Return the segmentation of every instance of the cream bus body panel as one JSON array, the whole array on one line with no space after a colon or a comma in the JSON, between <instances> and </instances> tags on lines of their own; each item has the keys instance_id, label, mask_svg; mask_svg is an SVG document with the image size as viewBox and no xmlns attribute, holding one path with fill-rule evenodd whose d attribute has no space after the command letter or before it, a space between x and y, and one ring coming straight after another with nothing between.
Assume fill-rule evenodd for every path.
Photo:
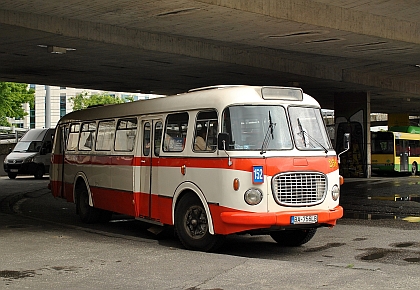
<instances>
[{"instance_id":1,"label":"cream bus body panel","mask_svg":"<svg viewBox=\"0 0 420 290\"><path fill-rule=\"evenodd\" d=\"M58 125L79 122L124 118L137 118L136 146L133 152L117 152L113 149L106 153L90 152L66 152L69 162L64 162L64 182L74 186L77 176L83 176L91 193L90 205L101 204L99 208L113 210L111 202L118 203L118 197L124 199L123 204L113 211L150 219L171 225L175 224L175 209L179 197L187 191L192 192L200 198L207 215L209 234L225 234L277 227L301 229L301 225L291 225L290 218L294 214L312 216L318 213L323 216L320 224L303 225L303 227L333 226L342 213L338 200L334 201L331 196L332 186L339 185L339 177L337 159L334 150L298 150L295 146L291 149L267 151L261 154L259 150L251 151L234 149L227 152L222 150L206 153L194 152L193 147L197 117L199 112L210 110L217 112L218 120L218 132L221 132L221 119L223 110L228 106L252 105L257 106L282 106L287 113L289 106L303 106L318 109L320 105L312 98L303 93L303 101L280 100L266 100L261 97L261 87L241 87L207 90L159 99L107 106L97 109L88 109L83 112L74 112L64 116ZM279 205L272 194L272 178L282 172L288 173L301 172L322 175L326 180L326 193L324 199L309 205ZM168 114L188 112L188 127L185 146L181 152L164 152L162 148L159 156L143 156L143 124L149 120L162 122L165 135L165 121ZM262 202L250 206L244 199L244 192L250 188L259 189L263 195ZM260 183L253 183L253 165L264 166L264 181ZM52 174L52 182L56 182L55 189L60 187L60 170L55 170L56 174ZM234 189L234 179L239 179L239 189ZM292 143L294 139L293 131L289 127ZM287 118L287 124L282 125L289 126L291 121ZM106 200L99 200L102 193Z\"/></svg>"}]
</instances>

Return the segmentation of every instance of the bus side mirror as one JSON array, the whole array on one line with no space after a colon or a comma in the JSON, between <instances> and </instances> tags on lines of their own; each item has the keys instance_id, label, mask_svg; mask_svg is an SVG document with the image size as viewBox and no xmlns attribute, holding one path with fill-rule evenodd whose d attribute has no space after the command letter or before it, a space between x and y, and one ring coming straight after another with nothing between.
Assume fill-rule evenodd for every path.
<instances>
[{"instance_id":1,"label":"bus side mirror","mask_svg":"<svg viewBox=\"0 0 420 290\"><path fill-rule=\"evenodd\" d=\"M344 151L342 151L342 152L338 154L338 162L340 165L340 155L341 155L346 152L350 149L350 133L346 133L344 134L343 143L344 147Z\"/></svg>"},{"instance_id":2,"label":"bus side mirror","mask_svg":"<svg viewBox=\"0 0 420 290\"><path fill-rule=\"evenodd\" d=\"M230 142L230 135L227 133L219 133L218 136L218 149L221 150L226 150Z\"/></svg>"},{"instance_id":3,"label":"bus side mirror","mask_svg":"<svg viewBox=\"0 0 420 290\"><path fill-rule=\"evenodd\" d=\"M347 151L350 147L350 133L345 133L344 135L343 142L345 151L346 149Z\"/></svg>"}]
</instances>

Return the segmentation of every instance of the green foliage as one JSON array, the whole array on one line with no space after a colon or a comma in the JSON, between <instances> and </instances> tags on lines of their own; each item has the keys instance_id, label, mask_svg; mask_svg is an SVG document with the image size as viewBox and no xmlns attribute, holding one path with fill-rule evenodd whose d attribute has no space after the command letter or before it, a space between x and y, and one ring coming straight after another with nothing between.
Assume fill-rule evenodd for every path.
<instances>
[{"instance_id":1,"label":"green foliage","mask_svg":"<svg viewBox=\"0 0 420 290\"><path fill-rule=\"evenodd\" d=\"M117 104L125 102L121 99L110 95L105 93L101 94L94 94L90 96L89 96L87 92L83 93L78 94L74 97L71 97L70 100L73 104L73 109L74 111L84 109L90 106L92 106L104 104Z\"/></svg>"},{"instance_id":2,"label":"green foliage","mask_svg":"<svg viewBox=\"0 0 420 290\"><path fill-rule=\"evenodd\" d=\"M28 103L33 106L34 102L34 89L28 89L28 85L23 83L0 82L0 125L11 126L7 121L6 117L13 118L22 118L27 114L22 106L22 104Z\"/></svg>"}]
</instances>

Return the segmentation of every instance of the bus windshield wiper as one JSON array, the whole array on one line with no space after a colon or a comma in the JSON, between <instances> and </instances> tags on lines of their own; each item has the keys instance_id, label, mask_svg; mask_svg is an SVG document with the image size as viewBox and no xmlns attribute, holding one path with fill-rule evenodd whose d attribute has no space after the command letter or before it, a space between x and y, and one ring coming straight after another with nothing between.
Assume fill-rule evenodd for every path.
<instances>
[{"instance_id":1,"label":"bus windshield wiper","mask_svg":"<svg viewBox=\"0 0 420 290\"><path fill-rule=\"evenodd\" d=\"M325 153L328 153L328 149L313 137L306 132L303 128L301 122L299 118L297 118L298 125L300 133L302 136L303 142L305 147L308 147L306 146L311 145L314 149L315 147L315 146L309 142L306 142L306 140L305 136L311 141L315 143L324 149Z\"/></svg>"},{"instance_id":2,"label":"bus windshield wiper","mask_svg":"<svg viewBox=\"0 0 420 290\"><path fill-rule=\"evenodd\" d=\"M274 139L274 128L276 124L277 123L273 123L272 120L270 110L268 113L269 125L263 141L260 153L261 155L265 153L265 148L267 148L269 144L270 140L273 139ZM269 137L269 133L271 135L271 139Z\"/></svg>"}]
</instances>

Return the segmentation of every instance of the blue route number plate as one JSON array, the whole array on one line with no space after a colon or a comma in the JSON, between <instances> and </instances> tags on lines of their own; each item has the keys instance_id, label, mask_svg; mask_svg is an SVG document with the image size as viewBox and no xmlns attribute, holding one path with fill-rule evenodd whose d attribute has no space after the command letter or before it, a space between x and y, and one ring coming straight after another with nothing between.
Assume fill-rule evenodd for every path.
<instances>
[{"instance_id":1,"label":"blue route number plate","mask_svg":"<svg viewBox=\"0 0 420 290\"><path fill-rule=\"evenodd\" d=\"M318 216L316 215L310 215L306 216L291 216L291 224L310 224L317 223L318 219Z\"/></svg>"},{"instance_id":2,"label":"blue route number plate","mask_svg":"<svg viewBox=\"0 0 420 290\"><path fill-rule=\"evenodd\" d=\"M259 184L264 182L264 177L263 166L253 166L253 183L255 184Z\"/></svg>"}]
</instances>

